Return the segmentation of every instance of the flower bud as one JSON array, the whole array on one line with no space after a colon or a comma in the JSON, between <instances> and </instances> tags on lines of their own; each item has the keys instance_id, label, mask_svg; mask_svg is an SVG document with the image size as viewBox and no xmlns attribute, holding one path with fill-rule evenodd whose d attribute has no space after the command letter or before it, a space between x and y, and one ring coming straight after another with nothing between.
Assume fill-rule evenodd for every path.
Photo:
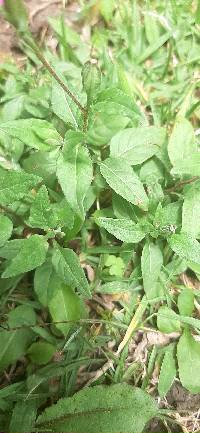
<instances>
[{"instance_id":1,"label":"flower bud","mask_svg":"<svg viewBox=\"0 0 200 433\"><path fill-rule=\"evenodd\" d=\"M83 88L87 95L87 106L91 105L92 102L96 95L96 94L100 87L101 81L101 74L100 70L97 65L97 62L92 61L88 61L83 65L82 72L82 80Z\"/></svg>"}]
</instances>

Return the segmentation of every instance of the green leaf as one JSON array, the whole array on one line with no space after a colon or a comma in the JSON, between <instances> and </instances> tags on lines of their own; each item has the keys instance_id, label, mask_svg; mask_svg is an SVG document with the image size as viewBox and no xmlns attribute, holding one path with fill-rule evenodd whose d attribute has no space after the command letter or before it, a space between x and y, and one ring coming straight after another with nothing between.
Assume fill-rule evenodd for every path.
<instances>
[{"instance_id":1,"label":"green leaf","mask_svg":"<svg viewBox=\"0 0 200 433\"><path fill-rule=\"evenodd\" d=\"M14 331L0 331L0 345L1 349L0 356L0 371L3 371L8 365L12 364L22 357L25 354L28 347L34 338L34 334L31 330L23 329L18 329Z\"/></svg>"},{"instance_id":2,"label":"green leaf","mask_svg":"<svg viewBox=\"0 0 200 433\"><path fill-rule=\"evenodd\" d=\"M197 151L197 146L195 142L195 137L193 128L190 122L186 119L182 118L178 118L175 124L171 135L169 140L168 147L168 152L170 160L173 166L179 167L179 162L182 163L182 161L187 161L193 153Z\"/></svg>"},{"instance_id":3,"label":"green leaf","mask_svg":"<svg viewBox=\"0 0 200 433\"><path fill-rule=\"evenodd\" d=\"M70 104L69 98L67 96L65 92L59 84L54 80L53 79L52 88L52 94L51 99L52 111L62 120L66 123L70 123L74 126L73 127L77 128L77 122L72 107L73 102Z\"/></svg>"},{"instance_id":4,"label":"green leaf","mask_svg":"<svg viewBox=\"0 0 200 433\"><path fill-rule=\"evenodd\" d=\"M159 295L157 287L158 280L163 262L163 256L159 246L154 244L151 241L150 243L146 243L144 247L142 252L141 263L144 290L149 300Z\"/></svg>"},{"instance_id":5,"label":"green leaf","mask_svg":"<svg viewBox=\"0 0 200 433\"><path fill-rule=\"evenodd\" d=\"M176 365L173 353L174 350L173 345L171 345L166 349L161 368L159 377L158 388L159 395L161 398L165 397L168 392L170 389L176 376Z\"/></svg>"},{"instance_id":6,"label":"green leaf","mask_svg":"<svg viewBox=\"0 0 200 433\"><path fill-rule=\"evenodd\" d=\"M141 212L140 210L117 194L113 192L112 199L112 201L113 211L116 217L120 219L125 219L125 218L129 220L137 221L137 216L136 211Z\"/></svg>"},{"instance_id":7,"label":"green leaf","mask_svg":"<svg viewBox=\"0 0 200 433\"><path fill-rule=\"evenodd\" d=\"M41 265L45 261L46 255L48 248L48 244L44 238L44 237L38 235L34 235L29 238L25 240L17 256L13 257L11 261L6 268L2 275L2 278L7 278L27 272L32 270Z\"/></svg>"},{"instance_id":8,"label":"green leaf","mask_svg":"<svg viewBox=\"0 0 200 433\"><path fill-rule=\"evenodd\" d=\"M53 267L51 260L48 260L36 269L34 276L34 289L39 301L43 306L47 307L50 300L56 291L58 286L61 285L62 281L56 273Z\"/></svg>"},{"instance_id":9,"label":"green leaf","mask_svg":"<svg viewBox=\"0 0 200 433\"><path fill-rule=\"evenodd\" d=\"M132 165L136 165L142 163L153 156L157 151L159 146L161 146L165 138L166 133L164 128L160 128L153 126L148 127L138 128L129 128L121 131L112 138L110 144L110 152L112 157L117 157L125 159Z\"/></svg>"},{"instance_id":10,"label":"green leaf","mask_svg":"<svg viewBox=\"0 0 200 433\"><path fill-rule=\"evenodd\" d=\"M12 416L9 428L9 432L12 433L18 433L20 430L20 433L26 433L31 431L34 429L34 425L37 413L37 404L36 406L37 401L34 399L24 399L26 400L19 401L16 403L14 409L12 413Z\"/></svg>"},{"instance_id":11,"label":"green leaf","mask_svg":"<svg viewBox=\"0 0 200 433\"><path fill-rule=\"evenodd\" d=\"M194 309L194 294L192 290L193 289L184 288L179 295L177 303L180 314L184 316L191 316Z\"/></svg>"},{"instance_id":12,"label":"green leaf","mask_svg":"<svg viewBox=\"0 0 200 433\"><path fill-rule=\"evenodd\" d=\"M144 12L144 18L145 32L147 40L150 46L156 43L159 38L159 28L157 22L157 17L151 15L151 12L148 10Z\"/></svg>"},{"instance_id":13,"label":"green leaf","mask_svg":"<svg viewBox=\"0 0 200 433\"><path fill-rule=\"evenodd\" d=\"M130 290L130 287L128 283L121 281L111 281L97 287L95 291L100 293L107 294L116 294L126 292Z\"/></svg>"},{"instance_id":14,"label":"green leaf","mask_svg":"<svg viewBox=\"0 0 200 433\"><path fill-rule=\"evenodd\" d=\"M157 207L153 223L156 228L160 229L164 232L170 226L178 227L181 223L181 219L182 203L178 201L176 202L170 203L164 207L162 209L162 205L160 203Z\"/></svg>"},{"instance_id":15,"label":"green leaf","mask_svg":"<svg viewBox=\"0 0 200 433\"><path fill-rule=\"evenodd\" d=\"M200 369L200 343L195 341L188 329L185 329L183 335L181 336L177 346L177 354L179 373L179 377L181 382L183 386L193 394L200 392L200 377L199 373Z\"/></svg>"},{"instance_id":16,"label":"green leaf","mask_svg":"<svg viewBox=\"0 0 200 433\"><path fill-rule=\"evenodd\" d=\"M159 330L164 333L180 332L181 329L179 317L178 316L173 310L166 306L161 306L158 311L157 318L157 325Z\"/></svg>"},{"instance_id":17,"label":"green leaf","mask_svg":"<svg viewBox=\"0 0 200 433\"><path fill-rule=\"evenodd\" d=\"M49 311L54 322L69 322L67 323L55 323L55 326L66 336L67 336L71 328L75 326L77 321L85 317L85 309L83 303L79 297L69 286L62 284L59 288L58 286L56 292L48 304Z\"/></svg>"},{"instance_id":18,"label":"green leaf","mask_svg":"<svg viewBox=\"0 0 200 433\"><path fill-rule=\"evenodd\" d=\"M28 119L9 121L5 123L1 123L0 127L0 131L5 133L14 138L18 139L28 146L40 150L45 150L47 151L52 149L52 145L54 147L62 143L62 138L53 126L53 125L45 120L36 119Z\"/></svg>"},{"instance_id":19,"label":"green leaf","mask_svg":"<svg viewBox=\"0 0 200 433\"><path fill-rule=\"evenodd\" d=\"M57 226L61 227L65 227L71 230L74 224L74 214L68 203L66 199L63 199L57 203L53 203L51 206L52 208L52 212L54 213L56 221L57 221Z\"/></svg>"},{"instance_id":20,"label":"green leaf","mask_svg":"<svg viewBox=\"0 0 200 433\"><path fill-rule=\"evenodd\" d=\"M200 264L200 245L198 241L188 234L182 233L180 234L175 234L171 235L168 239L168 242L172 250L178 255L182 258L184 258L188 261Z\"/></svg>"},{"instance_id":21,"label":"green leaf","mask_svg":"<svg viewBox=\"0 0 200 433\"><path fill-rule=\"evenodd\" d=\"M89 124L90 126L87 135L87 142L91 145L95 147L99 147L107 144L111 139L118 131L123 130L127 126L130 121L131 115L129 108L125 107L119 103L113 102L109 101L100 102L94 105L93 109L93 113L91 115L91 119L89 119Z\"/></svg>"},{"instance_id":22,"label":"green leaf","mask_svg":"<svg viewBox=\"0 0 200 433\"><path fill-rule=\"evenodd\" d=\"M23 160L22 165L25 171L29 173L35 172L34 173L38 176L39 176L44 180L45 184L53 188L56 180L56 171L57 161L59 153L59 149L57 148L49 152L37 151L33 153Z\"/></svg>"},{"instance_id":23,"label":"green leaf","mask_svg":"<svg viewBox=\"0 0 200 433\"><path fill-rule=\"evenodd\" d=\"M118 194L131 203L137 205L143 210L148 210L148 198L146 194L142 184L138 177L133 170L132 167L122 160L118 158L112 158L110 157L101 163L100 169L102 175L105 179L111 188Z\"/></svg>"},{"instance_id":24,"label":"green leaf","mask_svg":"<svg viewBox=\"0 0 200 433\"><path fill-rule=\"evenodd\" d=\"M5 244L1 249L0 247L0 257L11 260L11 259L15 258L16 254L17 256L18 254L22 248L26 243L26 239L13 239L15 240L11 240Z\"/></svg>"},{"instance_id":25,"label":"green leaf","mask_svg":"<svg viewBox=\"0 0 200 433\"><path fill-rule=\"evenodd\" d=\"M70 249L57 246L53 251L52 262L55 269L59 277L68 285L73 288L77 288L81 294L87 297L90 297L90 291L88 283L83 270L80 265L78 257L74 251Z\"/></svg>"},{"instance_id":26,"label":"green leaf","mask_svg":"<svg viewBox=\"0 0 200 433\"><path fill-rule=\"evenodd\" d=\"M40 365L43 365L48 363L52 358L56 350L56 347L51 344L47 342L38 341L38 342L33 343L28 349L27 353L33 363Z\"/></svg>"},{"instance_id":27,"label":"green leaf","mask_svg":"<svg viewBox=\"0 0 200 433\"><path fill-rule=\"evenodd\" d=\"M27 305L19 305L14 309L9 312L8 317L8 324L10 328L20 327L25 326L34 326L36 323L37 316L34 310L31 306Z\"/></svg>"},{"instance_id":28,"label":"green leaf","mask_svg":"<svg viewBox=\"0 0 200 433\"><path fill-rule=\"evenodd\" d=\"M13 227L12 221L6 216L2 215L0 215L0 247L4 245L6 241L10 238L12 233Z\"/></svg>"},{"instance_id":29,"label":"green leaf","mask_svg":"<svg viewBox=\"0 0 200 433\"><path fill-rule=\"evenodd\" d=\"M39 190L31 207L30 212L30 216L28 222L29 226L40 228L45 230L56 227L57 221L55 214L53 212L49 198L47 188L43 185Z\"/></svg>"},{"instance_id":30,"label":"green leaf","mask_svg":"<svg viewBox=\"0 0 200 433\"><path fill-rule=\"evenodd\" d=\"M85 215L84 204L84 200L90 185L92 181L93 174L92 163L88 152L86 148L81 145L78 145L72 148L68 145L64 147L63 152L58 159L57 166L57 176L61 187L66 199L73 211L79 215L83 220Z\"/></svg>"},{"instance_id":31,"label":"green leaf","mask_svg":"<svg viewBox=\"0 0 200 433\"><path fill-rule=\"evenodd\" d=\"M196 152L187 157L188 158L178 162L178 165L174 166L170 173L173 175L183 175L200 176L200 153L198 152Z\"/></svg>"},{"instance_id":32,"label":"green leaf","mask_svg":"<svg viewBox=\"0 0 200 433\"><path fill-rule=\"evenodd\" d=\"M145 236L145 233L141 228L139 224L135 224L133 221L126 219L117 219L100 217L96 219L96 221L99 226L104 228L110 233L118 239L124 242L131 243L137 243L141 241Z\"/></svg>"},{"instance_id":33,"label":"green leaf","mask_svg":"<svg viewBox=\"0 0 200 433\"><path fill-rule=\"evenodd\" d=\"M32 174L28 174L22 171L18 171L6 170L0 168L0 203L4 205L11 204L15 201L22 199L26 195L28 194L31 189L37 186L40 181L41 183L41 178Z\"/></svg>"},{"instance_id":34,"label":"green leaf","mask_svg":"<svg viewBox=\"0 0 200 433\"><path fill-rule=\"evenodd\" d=\"M126 384L119 384L108 386L96 386L91 388L87 388L75 394L73 397L59 400L57 404L47 409L37 420L37 426L51 427L56 432L69 432L80 433L84 432L91 433L141 433L149 420L157 414L157 408L153 399L144 391Z\"/></svg>"},{"instance_id":35,"label":"green leaf","mask_svg":"<svg viewBox=\"0 0 200 433\"><path fill-rule=\"evenodd\" d=\"M200 238L200 194L199 185L193 185L189 190L188 189L184 195L184 201L182 211L182 231L189 234L193 237L196 238Z\"/></svg>"},{"instance_id":36,"label":"green leaf","mask_svg":"<svg viewBox=\"0 0 200 433\"><path fill-rule=\"evenodd\" d=\"M112 18L115 7L115 0L109 0L109 2L106 0L100 0L100 12L103 17L108 24L109 22Z\"/></svg>"},{"instance_id":37,"label":"green leaf","mask_svg":"<svg viewBox=\"0 0 200 433\"><path fill-rule=\"evenodd\" d=\"M4 4L6 15L6 19L20 32L27 32L28 30L28 15L23 0L15 0L15 3L13 4L12 0L4 0Z\"/></svg>"}]
</instances>

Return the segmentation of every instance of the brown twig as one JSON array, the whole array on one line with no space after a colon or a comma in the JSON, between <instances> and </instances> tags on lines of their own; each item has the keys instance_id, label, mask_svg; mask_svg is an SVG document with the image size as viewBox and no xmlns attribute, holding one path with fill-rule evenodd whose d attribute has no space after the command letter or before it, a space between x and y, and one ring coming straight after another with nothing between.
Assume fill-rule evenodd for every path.
<instances>
[{"instance_id":1,"label":"brown twig","mask_svg":"<svg viewBox=\"0 0 200 433\"><path fill-rule=\"evenodd\" d=\"M181 181L173 186L174 187L168 188L164 191L171 193L169 192L173 192L177 190L177 189L181 189L184 186L188 184L190 184L194 182L200 178L197 176L194 177L184 181Z\"/></svg>"}]
</instances>

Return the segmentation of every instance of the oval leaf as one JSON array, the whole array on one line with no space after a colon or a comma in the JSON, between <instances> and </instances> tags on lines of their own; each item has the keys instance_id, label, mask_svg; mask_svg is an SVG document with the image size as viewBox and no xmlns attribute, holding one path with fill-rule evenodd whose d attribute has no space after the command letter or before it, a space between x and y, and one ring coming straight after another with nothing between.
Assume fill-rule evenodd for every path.
<instances>
[{"instance_id":1,"label":"oval leaf","mask_svg":"<svg viewBox=\"0 0 200 433\"><path fill-rule=\"evenodd\" d=\"M57 404L47 409L37 420L37 426L47 427L50 426L54 432L79 433L87 432L88 433L141 433L149 420L157 414L157 408L153 399L144 391L126 384L118 384L110 386L98 386L84 389L76 394L72 397L60 400Z\"/></svg>"},{"instance_id":2,"label":"oval leaf","mask_svg":"<svg viewBox=\"0 0 200 433\"><path fill-rule=\"evenodd\" d=\"M191 334L189 330L185 329L185 330L178 343L177 350L177 354L179 371L179 375L182 385L192 393L200 393L200 377L199 373L200 369L200 343L195 341Z\"/></svg>"},{"instance_id":3,"label":"oval leaf","mask_svg":"<svg viewBox=\"0 0 200 433\"><path fill-rule=\"evenodd\" d=\"M118 158L109 158L102 162L100 167L101 173L109 185L114 191L125 199L129 202L138 206L144 210L148 210L148 198L146 194L142 184L139 178L135 173L130 165L124 161Z\"/></svg>"}]
</instances>

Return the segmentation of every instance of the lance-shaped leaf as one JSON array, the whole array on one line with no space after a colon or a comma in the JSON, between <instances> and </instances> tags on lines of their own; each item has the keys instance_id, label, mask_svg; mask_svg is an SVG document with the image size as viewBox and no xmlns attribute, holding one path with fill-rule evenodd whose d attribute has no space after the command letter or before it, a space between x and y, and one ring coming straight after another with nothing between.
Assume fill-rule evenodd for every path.
<instances>
[{"instance_id":1,"label":"lance-shaped leaf","mask_svg":"<svg viewBox=\"0 0 200 433\"><path fill-rule=\"evenodd\" d=\"M170 389L175 378L176 374L176 365L173 352L173 345L170 345L166 350L163 360L160 372L158 386L158 391L161 398L163 398L167 393Z\"/></svg>"},{"instance_id":2,"label":"lance-shaped leaf","mask_svg":"<svg viewBox=\"0 0 200 433\"><path fill-rule=\"evenodd\" d=\"M57 177L61 187L66 199L73 211L77 214L83 219L84 219L85 214L83 202L87 192L92 181L93 174L92 163L88 152L86 148L80 144L71 148L69 144L64 148L63 152L58 159L57 166Z\"/></svg>"},{"instance_id":3,"label":"lance-shaped leaf","mask_svg":"<svg viewBox=\"0 0 200 433\"><path fill-rule=\"evenodd\" d=\"M78 257L74 251L70 249L66 248L62 248L56 245L53 252L52 262L55 269L60 278L68 285L73 288L77 288L81 294L87 297L90 297L90 292L88 282L86 278L83 270L80 265Z\"/></svg>"},{"instance_id":4,"label":"lance-shaped leaf","mask_svg":"<svg viewBox=\"0 0 200 433\"><path fill-rule=\"evenodd\" d=\"M99 217L96 221L99 226L100 224L100 227L104 227L107 231L113 235L118 239L124 242L131 243L135 243L139 242L145 237L145 233L142 229L139 224L135 224L133 221L126 219L115 219L111 218Z\"/></svg>"},{"instance_id":5,"label":"lance-shaped leaf","mask_svg":"<svg viewBox=\"0 0 200 433\"><path fill-rule=\"evenodd\" d=\"M197 145L195 141L194 131L191 123L187 119L183 118L178 118L174 126L168 145L168 152L170 160L173 165L177 167L184 161L190 159L191 154L197 151Z\"/></svg>"},{"instance_id":6,"label":"lance-shaped leaf","mask_svg":"<svg viewBox=\"0 0 200 433\"><path fill-rule=\"evenodd\" d=\"M139 178L128 163L124 161L120 158L112 158L110 157L103 161L100 168L101 173L111 188L118 194L131 203L136 205L140 207L141 209L146 210L148 209L148 198L146 194L142 184Z\"/></svg>"},{"instance_id":7,"label":"lance-shaped leaf","mask_svg":"<svg viewBox=\"0 0 200 433\"><path fill-rule=\"evenodd\" d=\"M144 391L126 384L119 384L108 386L96 386L91 388L87 388L77 393L72 397L59 400L57 404L51 407L46 409L44 413L39 417L36 423L38 427L52 428L54 432L79 433L141 433L148 421L158 413L158 410L155 401Z\"/></svg>"},{"instance_id":8,"label":"lance-shaped leaf","mask_svg":"<svg viewBox=\"0 0 200 433\"><path fill-rule=\"evenodd\" d=\"M150 243L146 243L144 247L142 252L141 263L143 282L145 292L147 295L148 299L151 299L158 296L159 294L157 288L158 279L161 269L161 267L163 263L163 258L162 253L158 245L156 245L151 242Z\"/></svg>"},{"instance_id":9,"label":"lance-shaped leaf","mask_svg":"<svg viewBox=\"0 0 200 433\"><path fill-rule=\"evenodd\" d=\"M200 238L200 194L199 183L190 188L184 195L184 201L182 211L182 231L188 233L195 238Z\"/></svg>"},{"instance_id":10,"label":"lance-shaped leaf","mask_svg":"<svg viewBox=\"0 0 200 433\"><path fill-rule=\"evenodd\" d=\"M62 323L55 323L55 326L66 336L71 328L76 324L75 322L79 320L85 316L85 310L83 302L77 294L68 286L62 283L60 287L58 284L56 292L48 304L48 307L51 315L54 322L64 322Z\"/></svg>"},{"instance_id":11,"label":"lance-shaped leaf","mask_svg":"<svg viewBox=\"0 0 200 433\"><path fill-rule=\"evenodd\" d=\"M177 350L177 354L179 373L179 377L183 386L191 392L195 394L200 392L200 377L199 373L200 369L200 343L194 340L189 330L186 328L178 343Z\"/></svg>"}]
</instances>

